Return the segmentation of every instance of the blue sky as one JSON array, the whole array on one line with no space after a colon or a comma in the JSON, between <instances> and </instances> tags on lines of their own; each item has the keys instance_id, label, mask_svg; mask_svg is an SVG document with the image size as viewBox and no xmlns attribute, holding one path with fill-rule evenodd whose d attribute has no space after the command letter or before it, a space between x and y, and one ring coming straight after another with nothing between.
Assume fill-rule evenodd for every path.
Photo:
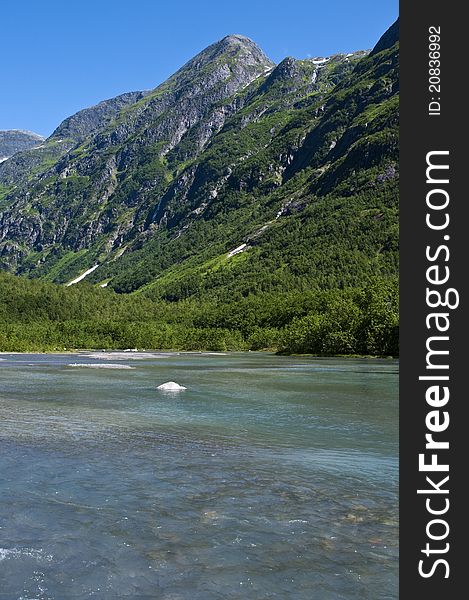
<instances>
[{"instance_id":1,"label":"blue sky","mask_svg":"<svg viewBox=\"0 0 469 600\"><path fill-rule=\"evenodd\" d=\"M234 0L230 2L173 0L3 0L0 29L1 82L0 105L0 129L27 129L48 136L61 120L81 109L124 92L154 88L202 49L230 33L241 33L253 39L272 60L278 62L288 55L300 58L371 48L398 16L398 0L326 0L319 2L312 0Z\"/></svg>"}]
</instances>

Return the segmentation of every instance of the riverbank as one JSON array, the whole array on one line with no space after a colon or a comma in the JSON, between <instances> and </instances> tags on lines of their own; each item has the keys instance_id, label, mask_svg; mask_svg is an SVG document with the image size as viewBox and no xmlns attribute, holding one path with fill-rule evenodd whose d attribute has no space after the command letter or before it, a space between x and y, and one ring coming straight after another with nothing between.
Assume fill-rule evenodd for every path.
<instances>
[{"instance_id":1,"label":"riverbank","mask_svg":"<svg viewBox=\"0 0 469 600\"><path fill-rule=\"evenodd\" d=\"M70 355L82 355L88 353L93 353L93 356L109 359L115 359L118 354L122 359L129 360L136 360L144 358L161 358L170 355L189 355L224 356L237 353L246 352L242 350L221 352L222 351L198 350L156 349L149 350L141 349L136 352L123 349L110 349L82 348L84 349L56 350L38 350L34 349L29 351L0 351L0 356L5 355L18 355L37 354L65 356ZM292 353L280 352L273 348L266 348L255 350L247 350L247 352L257 354L270 354L281 357L299 357L323 359L331 358L348 359L373 359L398 360L400 356L384 355L356 354L335 354Z\"/></svg>"}]
</instances>

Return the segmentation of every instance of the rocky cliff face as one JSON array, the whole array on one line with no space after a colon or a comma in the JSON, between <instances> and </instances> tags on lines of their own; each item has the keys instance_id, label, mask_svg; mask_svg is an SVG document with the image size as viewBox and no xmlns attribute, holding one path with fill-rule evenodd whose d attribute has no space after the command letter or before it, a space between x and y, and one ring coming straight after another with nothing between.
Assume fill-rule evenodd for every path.
<instances>
[{"instance_id":1,"label":"rocky cliff face","mask_svg":"<svg viewBox=\"0 0 469 600\"><path fill-rule=\"evenodd\" d=\"M254 265L265 242L283 230L285 247L299 221L312 223L307 209L336 190L344 197L380 196L395 182L397 158L397 41L392 31L373 55L363 52L304 60L287 58L276 67L250 39L237 35L228 36L193 58L167 81L150 92L129 93L76 114L63 122L40 149L22 153L0 166L0 265L5 269L65 282L98 265L86 279L126 292L148 284L189 286L193 278L209 274L205 279L235 276L230 269L241 260ZM395 188L377 207L362 208L378 215L372 225L375 246L393 249L388 230L393 217L381 210L383 202L395 206Z\"/></svg>"},{"instance_id":2,"label":"rocky cliff face","mask_svg":"<svg viewBox=\"0 0 469 600\"><path fill-rule=\"evenodd\" d=\"M4 161L8 158L19 152L33 148L41 145L44 140L42 136L32 132L19 130L0 130L0 162Z\"/></svg>"}]
</instances>

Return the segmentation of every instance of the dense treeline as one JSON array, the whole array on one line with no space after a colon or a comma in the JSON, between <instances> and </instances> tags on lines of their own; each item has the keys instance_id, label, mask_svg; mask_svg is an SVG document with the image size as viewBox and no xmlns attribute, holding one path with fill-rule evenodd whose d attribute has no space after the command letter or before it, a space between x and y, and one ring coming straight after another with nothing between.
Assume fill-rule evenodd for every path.
<instances>
[{"instance_id":1,"label":"dense treeline","mask_svg":"<svg viewBox=\"0 0 469 600\"><path fill-rule=\"evenodd\" d=\"M143 294L119 295L110 290L98 289L86 283L67 288L42 281L24 279L0 273L0 351L53 351L87 348L119 349L128 348L199 350L250 350L273 349L284 353L398 355L398 283L392 279L375 278L365 287L328 290L298 291L256 294L221 303L202 297L172 302L151 298Z\"/></svg>"}]
</instances>

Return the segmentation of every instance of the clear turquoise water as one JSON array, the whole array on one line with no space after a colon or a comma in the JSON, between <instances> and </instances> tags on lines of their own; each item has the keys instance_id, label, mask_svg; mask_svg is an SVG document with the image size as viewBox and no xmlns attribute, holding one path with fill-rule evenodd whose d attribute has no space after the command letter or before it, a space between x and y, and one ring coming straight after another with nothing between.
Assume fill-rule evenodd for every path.
<instances>
[{"instance_id":1,"label":"clear turquoise water","mask_svg":"<svg viewBox=\"0 0 469 600\"><path fill-rule=\"evenodd\" d=\"M105 364L104 360L86 356L0 355L0 598L11 600L117 599L206 600L219 599L378 600L397 599L398 557L397 487L398 481L398 363L391 361L298 358L249 353L226 355L180 354L137 360L111 360L136 367L132 370L73 368L70 363ZM171 379L189 388L179 394L156 391L156 386Z\"/></svg>"}]
</instances>

